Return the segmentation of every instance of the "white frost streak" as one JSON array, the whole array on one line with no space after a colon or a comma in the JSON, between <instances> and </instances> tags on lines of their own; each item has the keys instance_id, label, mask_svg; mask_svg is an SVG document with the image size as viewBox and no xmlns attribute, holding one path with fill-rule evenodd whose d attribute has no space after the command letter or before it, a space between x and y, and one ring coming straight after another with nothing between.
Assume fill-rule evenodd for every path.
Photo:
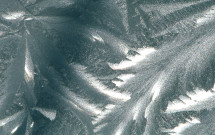
<instances>
[{"instance_id":1,"label":"white frost streak","mask_svg":"<svg viewBox=\"0 0 215 135\"><path fill-rule=\"evenodd\" d=\"M104 31L97 29L98 30L93 30L89 31L91 36L90 37L90 38L93 42L98 41L104 44L105 43L109 45L113 50L114 51L116 51L116 53L120 53L126 55L128 53L129 49L128 44L124 41L117 38L111 34L105 31Z\"/></svg>"},{"instance_id":2,"label":"white frost streak","mask_svg":"<svg viewBox=\"0 0 215 135\"><path fill-rule=\"evenodd\" d=\"M130 99L130 95L128 94L118 92L114 91L113 90L108 88L101 83L94 77L91 75L86 73L85 69L87 69L83 66L79 65L75 65L74 67L78 75L82 78L89 84L99 92L110 97L114 99L126 101Z\"/></svg>"},{"instance_id":3,"label":"white frost streak","mask_svg":"<svg viewBox=\"0 0 215 135\"><path fill-rule=\"evenodd\" d=\"M112 104L108 104L105 108L106 108L106 110L100 113L97 117L98 118L93 119L95 120L91 122L94 124L95 124L99 122L104 118L105 118L106 115L110 113L111 113L112 109L116 106ZM100 126L96 128L97 131L101 129L99 128L102 128L103 126L100 127Z\"/></svg>"},{"instance_id":4,"label":"white frost streak","mask_svg":"<svg viewBox=\"0 0 215 135\"><path fill-rule=\"evenodd\" d=\"M206 23L213 21L215 18L215 6L214 6L203 14L205 15L201 17L196 20L197 27L205 24Z\"/></svg>"},{"instance_id":5,"label":"white frost streak","mask_svg":"<svg viewBox=\"0 0 215 135\"><path fill-rule=\"evenodd\" d=\"M93 42L98 41L102 43L104 43L104 42L103 38L96 33L92 33L91 36L92 34L92 39L91 39Z\"/></svg>"},{"instance_id":6,"label":"white frost streak","mask_svg":"<svg viewBox=\"0 0 215 135\"><path fill-rule=\"evenodd\" d=\"M176 100L172 102L169 102L166 112L167 113L171 113L183 111L189 111L194 110L198 111L198 110L210 108L210 105L208 105L212 102L215 102L214 100L215 94L214 89L213 87L212 91L206 91L201 89L197 89L192 92L187 92L187 96L189 97L180 96L179 99L181 100ZM211 100L210 101L210 102L207 101Z\"/></svg>"},{"instance_id":7,"label":"white frost streak","mask_svg":"<svg viewBox=\"0 0 215 135\"><path fill-rule=\"evenodd\" d=\"M77 98L75 99L78 106L75 107L78 107L82 110L84 111L85 110L92 113L97 115L101 113L103 111L101 110L95 106L91 104L87 103L89 102L84 101L84 99Z\"/></svg>"},{"instance_id":8,"label":"white frost streak","mask_svg":"<svg viewBox=\"0 0 215 135\"><path fill-rule=\"evenodd\" d=\"M28 82L34 80L34 71L33 64L30 54L29 50L27 45L26 45L26 49L25 60L25 78L26 82ZM27 40L26 43L27 44Z\"/></svg>"},{"instance_id":9,"label":"white frost streak","mask_svg":"<svg viewBox=\"0 0 215 135\"><path fill-rule=\"evenodd\" d=\"M134 56L132 56L126 57L131 61L125 60L127 61L123 61L118 64L115 64L109 63L109 66L114 70L123 70L131 67L137 65L137 64L145 59L146 59L147 56L155 51L155 49L153 48L146 48L138 50L137 51L138 53L140 53Z\"/></svg>"},{"instance_id":10,"label":"white frost streak","mask_svg":"<svg viewBox=\"0 0 215 135\"><path fill-rule=\"evenodd\" d=\"M200 123L200 121L198 119L194 118L192 118L192 120L187 119L187 122L186 123L182 123L178 125L178 126L173 129L168 130L170 129L168 129L163 131L163 132L167 132L171 135L183 135L183 131L188 128L196 124Z\"/></svg>"},{"instance_id":11,"label":"white frost streak","mask_svg":"<svg viewBox=\"0 0 215 135\"><path fill-rule=\"evenodd\" d=\"M20 126L20 125L16 126L11 132L11 134L14 134Z\"/></svg>"},{"instance_id":12,"label":"white frost streak","mask_svg":"<svg viewBox=\"0 0 215 135\"><path fill-rule=\"evenodd\" d=\"M114 135L122 135L123 131L124 130L127 123L128 122L121 122L116 131Z\"/></svg>"},{"instance_id":13,"label":"white frost streak","mask_svg":"<svg viewBox=\"0 0 215 135\"><path fill-rule=\"evenodd\" d=\"M133 120L138 120L139 115L140 113L140 109L143 107L144 103L144 99L141 100L140 99L134 107L133 106L132 112L133 116Z\"/></svg>"},{"instance_id":14,"label":"white frost streak","mask_svg":"<svg viewBox=\"0 0 215 135\"><path fill-rule=\"evenodd\" d=\"M6 14L2 14L2 17L7 20L16 20L22 18L23 18L23 17L25 14L25 12L9 12Z\"/></svg>"},{"instance_id":15,"label":"white frost streak","mask_svg":"<svg viewBox=\"0 0 215 135\"><path fill-rule=\"evenodd\" d=\"M106 123L104 124L102 124L95 128L94 131L94 132L98 132L99 131L108 124Z\"/></svg>"},{"instance_id":16,"label":"white frost streak","mask_svg":"<svg viewBox=\"0 0 215 135\"><path fill-rule=\"evenodd\" d=\"M145 113L145 118L147 118L147 117L150 113L151 106L153 105L155 100L160 94L160 92L163 86L164 81L165 83L165 78L168 78L166 77L165 77L164 73L162 73L159 78L158 80L154 85L151 90L151 93L150 93L152 96L152 100L147 107Z\"/></svg>"},{"instance_id":17,"label":"white frost streak","mask_svg":"<svg viewBox=\"0 0 215 135\"><path fill-rule=\"evenodd\" d=\"M32 122L30 126L32 128L34 126L34 122Z\"/></svg>"},{"instance_id":18,"label":"white frost streak","mask_svg":"<svg viewBox=\"0 0 215 135\"><path fill-rule=\"evenodd\" d=\"M4 119L0 120L0 127L5 125L10 122L21 116L24 111L22 111L15 113L15 114Z\"/></svg>"},{"instance_id":19,"label":"white frost streak","mask_svg":"<svg viewBox=\"0 0 215 135\"><path fill-rule=\"evenodd\" d=\"M152 100L154 101L158 96L162 87L163 81L162 83L162 79L163 77L157 81L153 87L151 91L151 94L153 94Z\"/></svg>"},{"instance_id":20,"label":"white frost streak","mask_svg":"<svg viewBox=\"0 0 215 135\"><path fill-rule=\"evenodd\" d=\"M35 107L34 110L36 110L52 121L53 120L55 119L56 115L56 110L47 109L41 108L40 108ZM32 126L33 126L33 125L32 124Z\"/></svg>"}]
</instances>

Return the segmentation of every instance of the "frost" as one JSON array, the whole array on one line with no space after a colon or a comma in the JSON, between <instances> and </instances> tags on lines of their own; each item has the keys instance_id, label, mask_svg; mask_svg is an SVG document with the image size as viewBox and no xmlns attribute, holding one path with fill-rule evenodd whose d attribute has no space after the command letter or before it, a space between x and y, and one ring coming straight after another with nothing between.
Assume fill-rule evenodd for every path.
<instances>
[{"instance_id":1,"label":"frost","mask_svg":"<svg viewBox=\"0 0 215 135\"><path fill-rule=\"evenodd\" d=\"M215 119L214 110L215 56L214 0L137 0L133 1L129 0L32 0L0 0L0 7L0 135L18 134L23 135L130 135L157 135L168 134L185 135L190 134L209 135L214 134L215 128L213 123Z\"/></svg>"},{"instance_id":2,"label":"frost","mask_svg":"<svg viewBox=\"0 0 215 135\"><path fill-rule=\"evenodd\" d=\"M25 12L20 12L22 11L18 12L9 12L6 14L2 14L2 16L4 19L11 20L15 20L23 18L23 17L25 14Z\"/></svg>"}]
</instances>

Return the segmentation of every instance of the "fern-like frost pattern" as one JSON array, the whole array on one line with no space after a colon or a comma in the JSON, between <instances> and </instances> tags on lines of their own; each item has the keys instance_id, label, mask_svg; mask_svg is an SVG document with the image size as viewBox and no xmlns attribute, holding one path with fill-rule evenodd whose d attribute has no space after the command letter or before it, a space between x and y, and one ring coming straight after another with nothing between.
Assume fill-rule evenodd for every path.
<instances>
[{"instance_id":1,"label":"fern-like frost pattern","mask_svg":"<svg viewBox=\"0 0 215 135\"><path fill-rule=\"evenodd\" d=\"M0 135L122 135L211 135L215 134L214 120L215 94L214 80L215 66L215 27L215 0L107 0L0 0Z\"/></svg>"}]
</instances>

